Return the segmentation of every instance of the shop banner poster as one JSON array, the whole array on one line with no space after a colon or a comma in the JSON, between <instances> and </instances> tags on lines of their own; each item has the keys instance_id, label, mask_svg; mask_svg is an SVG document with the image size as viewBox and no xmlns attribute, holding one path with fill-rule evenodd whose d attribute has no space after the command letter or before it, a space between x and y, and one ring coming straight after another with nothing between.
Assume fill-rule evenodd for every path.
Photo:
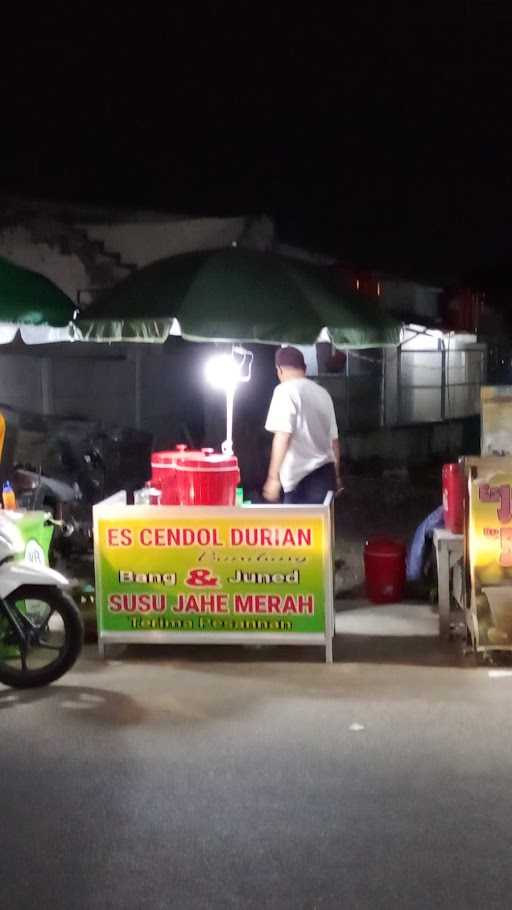
<instances>
[{"instance_id":1,"label":"shop banner poster","mask_svg":"<svg viewBox=\"0 0 512 910\"><path fill-rule=\"evenodd\" d=\"M96 529L97 606L100 631L117 632L143 631L222 633L325 633L326 588L330 570L326 562L330 555L328 522L325 517L287 513L282 516L244 513L234 516L138 517L128 509L112 518L99 517Z\"/></svg>"},{"instance_id":2,"label":"shop banner poster","mask_svg":"<svg viewBox=\"0 0 512 910\"><path fill-rule=\"evenodd\" d=\"M497 459L480 459L472 470L475 475L470 479L469 496L468 550L471 581L471 606L477 648L512 649L512 459L502 458L502 466L497 464Z\"/></svg>"}]
</instances>

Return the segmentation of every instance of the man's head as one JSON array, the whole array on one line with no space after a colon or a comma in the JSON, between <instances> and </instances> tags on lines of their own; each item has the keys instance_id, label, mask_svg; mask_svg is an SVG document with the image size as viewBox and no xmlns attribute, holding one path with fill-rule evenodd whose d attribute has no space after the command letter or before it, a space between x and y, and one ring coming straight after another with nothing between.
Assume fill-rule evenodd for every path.
<instances>
[{"instance_id":1,"label":"man's head","mask_svg":"<svg viewBox=\"0 0 512 910\"><path fill-rule=\"evenodd\" d=\"M302 352L293 346L288 346L276 349L275 362L278 377L280 382L283 382L291 379L304 377L306 372L306 364Z\"/></svg>"}]
</instances>

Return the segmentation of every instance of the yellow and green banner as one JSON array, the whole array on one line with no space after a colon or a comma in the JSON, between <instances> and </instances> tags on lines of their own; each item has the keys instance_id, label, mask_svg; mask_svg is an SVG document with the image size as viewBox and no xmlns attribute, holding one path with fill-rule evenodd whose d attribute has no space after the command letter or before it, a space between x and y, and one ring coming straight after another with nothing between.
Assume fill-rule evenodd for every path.
<instances>
[{"instance_id":1,"label":"yellow and green banner","mask_svg":"<svg viewBox=\"0 0 512 910\"><path fill-rule=\"evenodd\" d=\"M471 605L476 644L479 649L512 649L512 458L504 457L471 459L471 477L469 485L469 498L468 545L471 586Z\"/></svg>"},{"instance_id":2,"label":"yellow and green banner","mask_svg":"<svg viewBox=\"0 0 512 910\"><path fill-rule=\"evenodd\" d=\"M219 509L113 506L103 504L95 508L95 549L98 622L100 633L126 633L126 640L133 633L172 633L211 633L214 637L239 633L251 635L321 635L326 635L326 612L332 608L332 587L329 512L327 508L305 510L257 508Z\"/></svg>"}]
</instances>

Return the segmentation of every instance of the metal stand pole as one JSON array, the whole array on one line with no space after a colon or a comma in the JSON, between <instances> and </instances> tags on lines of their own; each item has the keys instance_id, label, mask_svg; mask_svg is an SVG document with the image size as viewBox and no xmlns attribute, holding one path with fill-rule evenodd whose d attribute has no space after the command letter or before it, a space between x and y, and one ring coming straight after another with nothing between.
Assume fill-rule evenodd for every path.
<instances>
[{"instance_id":1,"label":"metal stand pole","mask_svg":"<svg viewBox=\"0 0 512 910\"><path fill-rule=\"evenodd\" d=\"M233 455L233 440L232 436L233 430L233 417L234 405L235 387L231 385L226 388L226 431L227 435L226 439L222 445L222 453L229 456Z\"/></svg>"}]
</instances>

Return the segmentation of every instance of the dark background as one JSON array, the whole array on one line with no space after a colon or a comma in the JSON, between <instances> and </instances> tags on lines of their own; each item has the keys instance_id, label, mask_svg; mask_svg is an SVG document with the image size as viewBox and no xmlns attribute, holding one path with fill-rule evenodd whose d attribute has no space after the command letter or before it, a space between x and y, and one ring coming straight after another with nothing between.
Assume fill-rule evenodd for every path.
<instances>
[{"instance_id":1,"label":"dark background","mask_svg":"<svg viewBox=\"0 0 512 910\"><path fill-rule=\"evenodd\" d=\"M163 13L152 4L99 7L78 3L17 11L4 23L0 67L3 73L0 191L155 208L176 213L269 213L277 219L281 238L334 254L347 261L434 280L453 280L509 257L512 198L511 53L512 13L500 4L461 2L411 9L404 5L368 4L363 1L334 12L327 4L301 14L297 5L269 8L243 2L229 7L221 2L169 7Z\"/></svg>"}]
</instances>

